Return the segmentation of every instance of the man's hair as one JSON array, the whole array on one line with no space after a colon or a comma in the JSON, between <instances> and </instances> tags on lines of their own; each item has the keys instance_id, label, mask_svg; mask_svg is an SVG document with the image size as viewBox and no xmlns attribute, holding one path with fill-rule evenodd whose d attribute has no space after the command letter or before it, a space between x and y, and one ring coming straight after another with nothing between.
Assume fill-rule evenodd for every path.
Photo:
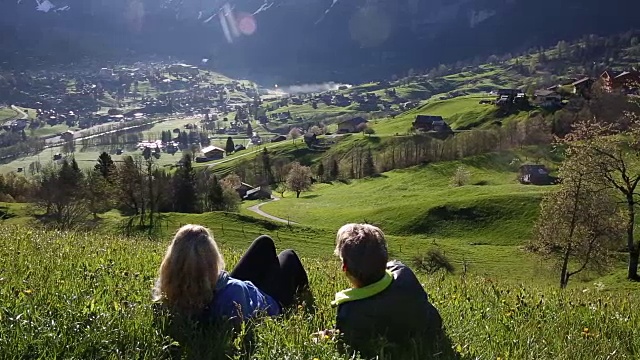
<instances>
[{"instance_id":1,"label":"man's hair","mask_svg":"<svg viewBox=\"0 0 640 360\"><path fill-rule=\"evenodd\" d=\"M388 259L388 254L386 241L383 232L377 227L367 224L346 224L337 231L335 255L340 257L346 266L346 271L358 281L362 287L378 281L384 276Z\"/></svg>"}]
</instances>

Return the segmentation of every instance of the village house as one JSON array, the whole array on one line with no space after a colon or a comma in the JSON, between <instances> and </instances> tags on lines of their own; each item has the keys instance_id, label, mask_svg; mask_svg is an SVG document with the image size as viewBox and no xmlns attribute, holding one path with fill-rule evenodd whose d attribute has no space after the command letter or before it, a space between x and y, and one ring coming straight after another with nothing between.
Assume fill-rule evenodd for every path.
<instances>
[{"instance_id":1,"label":"village house","mask_svg":"<svg viewBox=\"0 0 640 360\"><path fill-rule=\"evenodd\" d=\"M580 96L584 98L588 98L590 94L591 88L595 81L595 80L588 77L586 77L569 84L572 86L573 90L573 94Z\"/></svg>"},{"instance_id":2,"label":"village house","mask_svg":"<svg viewBox=\"0 0 640 360\"><path fill-rule=\"evenodd\" d=\"M450 127L444 120L441 116L423 115L417 115L415 120L412 125L416 131L432 131L440 133L453 133Z\"/></svg>"},{"instance_id":3,"label":"village house","mask_svg":"<svg viewBox=\"0 0 640 360\"><path fill-rule=\"evenodd\" d=\"M534 94L534 104L535 104L543 108L551 109L561 107L562 105L562 96L555 91L547 90L537 90Z\"/></svg>"},{"instance_id":4,"label":"village house","mask_svg":"<svg viewBox=\"0 0 640 360\"><path fill-rule=\"evenodd\" d=\"M282 135L278 135L274 137L269 141L273 143L278 142L285 141L287 139L286 136Z\"/></svg>"},{"instance_id":5,"label":"village house","mask_svg":"<svg viewBox=\"0 0 640 360\"><path fill-rule=\"evenodd\" d=\"M343 95L339 94L334 97L333 103L335 106L344 107L350 106L352 102L350 101L352 100L347 97Z\"/></svg>"},{"instance_id":6,"label":"village house","mask_svg":"<svg viewBox=\"0 0 640 360\"><path fill-rule=\"evenodd\" d=\"M550 176L550 173L546 166L537 164L530 164L526 165L522 165L519 170L519 179L520 183L524 184L541 185L551 185L557 182L557 178Z\"/></svg>"},{"instance_id":7,"label":"village house","mask_svg":"<svg viewBox=\"0 0 640 360\"><path fill-rule=\"evenodd\" d=\"M245 195L241 198L244 200L266 200L271 199L272 195L271 189L268 187L259 186L259 187L251 189L246 191Z\"/></svg>"},{"instance_id":8,"label":"village house","mask_svg":"<svg viewBox=\"0 0 640 360\"><path fill-rule=\"evenodd\" d=\"M225 150L219 147L215 146L212 145L204 148L201 150L204 156L205 157L210 160L215 159L222 159L224 156Z\"/></svg>"},{"instance_id":9,"label":"village house","mask_svg":"<svg viewBox=\"0 0 640 360\"><path fill-rule=\"evenodd\" d=\"M251 138L250 139L251 143L255 145L261 145L262 143L262 139L258 134L254 132Z\"/></svg>"},{"instance_id":10,"label":"village house","mask_svg":"<svg viewBox=\"0 0 640 360\"><path fill-rule=\"evenodd\" d=\"M248 191L256 189L254 187L246 183L242 182L241 183L238 187L235 188L235 189L241 199L243 199L246 195Z\"/></svg>"},{"instance_id":11,"label":"village house","mask_svg":"<svg viewBox=\"0 0 640 360\"><path fill-rule=\"evenodd\" d=\"M631 71L622 71L622 72L611 70L607 70L602 73L600 77L603 83L604 88L608 91L618 90L627 91L635 90L640 88L640 72L635 70Z\"/></svg>"},{"instance_id":12,"label":"village house","mask_svg":"<svg viewBox=\"0 0 640 360\"><path fill-rule=\"evenodd\" d=\"M71 141L74 139L74 132L70 130L66 130L68 131L63 132L61 136L61 139L66 142Z\"/></svg>"},{"instance_id":13,"label":"village house","mask_svg":"<svg viewBox=\"0 0 640 360\"><path fill-rule=\"evenodd\" d=\"M338 133L354 133L359 131L358 128L361 124L369 122L367 120L361 117L357 117L347 120L343 121L338 124Z\"/></svg>"},{"instance_id":14,"label":"village house","mask_svg":"<svg viewBox=\"0 0 640 360\"><path fill-rule=\"evenodd\" d=\"M8 121L3 124L3 129L7 131L20 131L24 130L27 126L28 124L28 120L24 119L17 119L19 120Z\"/></svg>"},{"instance_id":15,"label":"village house","mask_svg":"<svg viewBox=\"0 0 640 360\"><path fill-rule=\"evenodd\" d=\"M509 108L512 105L520 106L524 107L529 105L528 99L525 93L518 89L500 89L496 91L498 96L494 104L499 107Z\"/></svg>"},{"instance_id":16,"label":"village house","mask_svg":"<svg viewBox=\"0 0 640 360\"><path fill-rule=\"evenodd\" d=\"M318 142L317 135L314 133L309 131L305 133L303 137L305 143L308 147L312 147L314 145Z\"/></svg>"}]
</instances>

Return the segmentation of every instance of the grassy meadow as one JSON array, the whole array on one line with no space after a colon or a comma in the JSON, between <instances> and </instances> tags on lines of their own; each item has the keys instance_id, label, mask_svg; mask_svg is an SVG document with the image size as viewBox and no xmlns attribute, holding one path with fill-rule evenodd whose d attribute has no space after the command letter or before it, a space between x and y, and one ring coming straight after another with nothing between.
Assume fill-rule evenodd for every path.
<instances>
[{"instance_id":1,"label":"grassy meadow","mask_svg":"<svg viewBox=\"0 0 640 360\"><path fill-rule=\"evenodd\" d=\"M332 339L315 343L310 333L334 326L335 312L329 305L335 292L347 286L336 260L329 257L332 238L321 238L324 256L306 250L308 245L302 238L296 242L309 273L312 290L316 300L314 313L302 307L283 317L253 321L249 329L234 337L212 332L189 335L180 340L162 332L154 319L150 294L160 261L169 241L168 236L156 241L140 238L124 238L114 234L49 232L21 226L3 225L0 240L0 345L3 358L62 358L105 359L142 358L167 359L180 354L183 358L236 359L357 359L349 354L340 353ZM583 290L558 291L547 287L507 285L471 275L419 274L419 278L442 316L453 350L459 354L454 357L439 351L430 355L435 359L635 359L640 349L639 330L640 320L634 305L637 294L611 292L599 285ZM214 235L220 243L229 268L233 267L242 249L249 244L252 235L232 235L214 227ZM417 351L423 344L417 343L408 348L399 349L381 348L382 358L421 359ZM289 246L274 235L278 249Z\"/></svg>"},{"instance_id":2,"label":"grassy meadow","mask_svg":"<svg viewBox=\"0 0 640 360\"><path fill-rule=\"evenodd\" d=\"M18 117L20 115L16 111L10 108L6 107L2 107L1 109L0 107L0 121L4 122L5 121L12 120Z\"/></svg>"},{"instance_id":3,"label":"grassy meadow","mask_svg":"<svg viewBox=\"0 0 640 360\"><path fill-rule=\"evenodd\" d=\"M291 193L281 200L261 206L263 211L301 223L291 226L267 221L246 209L258 202L245 203L240 213L162 214L154 237L122 235L127 220L115 211L104 213L86 229L74 232L48 231L35 227L34 210L29 204L1 203L0 272L0 358L93 358L302 359L356 359L360 358L340 351L334 339L313 342L311 333L335 326L335 310L329 305L334 293L348 286L332 253L336 229L347 221L366 221L381 226L387 235L391 257L411 265L443 318L449 340L425 351L427 340L402 349L380 345L381 359L635 359L640 349L639 331L640 319L634 305L640 288L625 281L622 269L605 276L586 274L571 281L567 291L557 289L556 274L547 261L522 250L537 214L539 198L551 188L519 185L511 161L516 156L525 161L529 154L526 148L516 152L506 152L388 172L374 178L345 183L319 184L298 199ZM210 227L225 256L230 269L255 237L265 233L273 236L278 249L294 248L307 268L316 302L314 308L302 307L280 318L254 320L233 337L219 329L185 331L182 336L162 331L162 318L154 317L150 293L163 254L175 229L190 222ZM423 272L414 261L432 247L440 250L454 265L454 274ZM471 173L468 186L452 187L448 183L457 166L464 165ZM306 148L289 142L274 144L272 151L285 155ZM552 168L557 164L552 156L543 160Z\"/></svg>"}]
</instances>

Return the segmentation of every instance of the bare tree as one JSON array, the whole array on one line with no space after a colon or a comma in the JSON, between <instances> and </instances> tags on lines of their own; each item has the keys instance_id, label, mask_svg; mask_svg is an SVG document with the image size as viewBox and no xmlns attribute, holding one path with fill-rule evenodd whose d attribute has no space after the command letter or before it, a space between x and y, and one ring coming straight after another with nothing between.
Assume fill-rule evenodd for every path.
<instances>
[{"instance_id":1,"label":"bare tree","mask_svg":"<svg viewBox=\"0 0 640 360\"><path fill-rule=\"evenodd\" d=\"M237 174L233 173L231 173L225 177L221 180L221 184L224 188L224 186L228 186L229 188L236 189L242 185L241 179L240 178Z\"/></svg>"},{"instance_id":2,"label":"bare tree","mask_svg":"<svg viewBox=\"0 0 640 360\"><path fill-rule=\"evenodd\" d=\"M222 210L230 212L234 212L238 210L241 200L239 195L236 190L237 186L234 186L234 179L224 180L230 177L228 176L220 182L222 189Z\"/></svg>"},{"instance_id":3,"label":"bare tree","mask_svg":"<svg viewBox=\"0 0 640 360\"><path fill-rule=\"evenodd\" d=\"M534 238L530 244L531 249L554 258L560 269L560 287L565 289L571 277L589 268L598 270L607 266L615 251L621 243L624 220L620 218L612 189L600 187L589 164L589 158L576 155L564 161L560 174L563 181L558 190L547 194L541 203L541 212L535 227Z\"/></svg>"},{"instance_id":4,"label":"bare tree","mask_svg":"<svg viewBox=\"0 0 640 360\"><path fill-rule=\"evenodd\" d=\"M316 135L322 135L324 132L324 128L319 127L314 125L307 131L309 132Z\"/></svg>"},{"instance_id":5,"label":"bare tree","mask_svg":"<svg viewBox=\"0 0 640 360\"><path fill-rule=\"evenodd\" d=\"M289 136L292 140L294 144L295 142L295 140L299 138L301 135L301 131L296 127L295 127L291 129L289 133Z\"/></svg>"},{"instance_id":6,"label":"bare tree","mask_svg":"<svg viewBox=\"0 0 640 360\"><path fill-rule=\"evenodd\" d=\"M296 197L299 198L301 191L308 191L311 187L312 172L310 168L302 165L297 162L293 162L289 173L286 180L287 186L290 190L296 192Z\"/></svg>"},{"instance_id":7,"label":"bare tree","mask_svg":"<svg viewBox=\"0 0 640 360\"><path fill-rule=\"evenodd\" d=\"M369 127L367 123L365 122L364 122L357 125L356 130L359 132L363 133L364 136L365 132Z\"/></svg>"}]
</instances>

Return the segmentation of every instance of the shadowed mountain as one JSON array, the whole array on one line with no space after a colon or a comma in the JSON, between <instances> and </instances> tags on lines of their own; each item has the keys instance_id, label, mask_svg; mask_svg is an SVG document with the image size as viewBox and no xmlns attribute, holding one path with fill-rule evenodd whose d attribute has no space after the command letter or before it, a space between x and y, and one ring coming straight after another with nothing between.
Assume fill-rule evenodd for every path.
<instances>
[{"instance_id":1,"label":"shadowed mountain","mask_svg":"<svg viewBox=\"0 0 640 360\"><path fill-rule=\"evenodd\" d=\"M615 7L605 0L450 0L237 0L233 1L173 0L23 0L1 2L0 13L11 15L0 17L0 55L11 65L29 65L30 56L49 61L68 62L84 56L118 59L128 56L169 55L193 61L208 58L213 66L236 76L247 76L263 82L289 83L333 80L356 81L406 73L409 68L424 69L459 60L525 50L532 47L550 45L562 39L574 39L589 33L605 35L639 27L636 14L640 11L640 1L620 0Z\"/></svg>"}]
</instances>

